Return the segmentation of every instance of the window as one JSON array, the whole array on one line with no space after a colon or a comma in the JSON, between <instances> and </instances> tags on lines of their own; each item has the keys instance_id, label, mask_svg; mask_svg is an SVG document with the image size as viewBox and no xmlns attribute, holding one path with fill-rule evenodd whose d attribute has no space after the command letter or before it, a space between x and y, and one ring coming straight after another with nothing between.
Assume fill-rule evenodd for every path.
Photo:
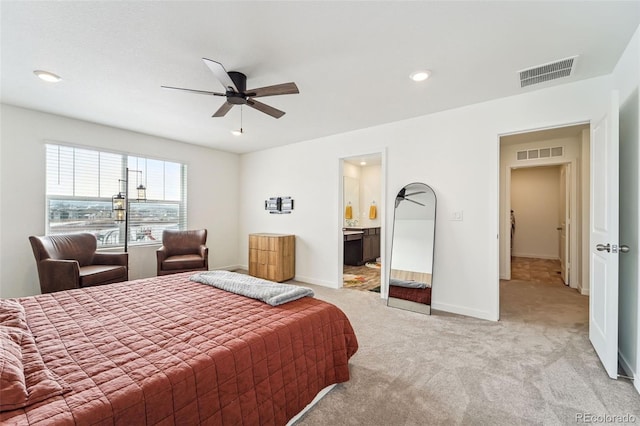
<instances>
[{"instance_id":1,"label":"window","mask_svg":"<svg viewBox=\"0 0 640 426\"><path fill-rule=\"evenodd\" d=\"M74 232L90 232L96 235L100 247L124 245L124 222L115 222L112 210L112 196L124 191L125 180L129 190L129 245L140 244L155 240L161 240L163 229L186 229L186 194L187 168L184 164L122 154L61 145L46 144L46 192L47 218L46 235ZM136 188L140 183L146 186L147 201L142 202L135 201Z\"/></svg>"}]
</instances>

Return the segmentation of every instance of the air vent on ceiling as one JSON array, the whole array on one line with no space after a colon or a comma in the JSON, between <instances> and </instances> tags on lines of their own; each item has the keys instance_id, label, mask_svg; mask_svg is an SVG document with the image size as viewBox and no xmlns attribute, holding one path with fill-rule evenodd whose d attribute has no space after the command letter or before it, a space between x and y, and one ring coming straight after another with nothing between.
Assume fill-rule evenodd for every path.
<instances>
[{"instance_id":1,"label":"air vent on ceiling","mask_svg":"<svg viewBox=\"0 0 640 426\"><path fill-rule=\"evenodd\" d=\"M519 71L521 87L524 87L564 77L570 76L573 71L578 56L574 56L550 63Z\"/></svg>"},{"instance_id":2,"label":"air vent on ceiling","mask_svg":"<svg viewBox=\"0 0 640 426\"><path fill-rule=\"evenodd\" d=\"M553 147L536 149L532 149L520 151L516 152L516 157L518 161L523 160L529 160L542 158L559 157L563 157L563 147L562 146L558 147Z\"/></svg>"}]
</instances>

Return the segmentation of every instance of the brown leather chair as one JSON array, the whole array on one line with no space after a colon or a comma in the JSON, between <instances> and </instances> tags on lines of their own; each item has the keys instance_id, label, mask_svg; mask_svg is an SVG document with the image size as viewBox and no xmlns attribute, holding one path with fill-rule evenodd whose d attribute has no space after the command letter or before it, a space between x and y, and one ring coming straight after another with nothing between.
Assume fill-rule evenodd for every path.
<instances>
[{"instance_id":1,"label":"brown leather chair","mask_svg":"<svg viewBox=\"0 0 640 426\"><path fill-rule=\"evenodd\" d=\"M91 233L76 233L47 236L33 236L29 237L37 265L42 294L64 290L128 281L128 253L97 253L97 238Z\"/></svg>"},{"instance_id":2,"label":"brown leather chair","mask_svg":"<svg viewBox=\"0 0 640 426\"><path fill-rule=\"evenodd\" d=\"M208 248L206 247L207 231L205 228L200 230L189 230L185 231L165 230L163 232L162 240L163 246L156 251L157 257L157 276L189 271L208 270Z\"/></svg>"}]
</instances>

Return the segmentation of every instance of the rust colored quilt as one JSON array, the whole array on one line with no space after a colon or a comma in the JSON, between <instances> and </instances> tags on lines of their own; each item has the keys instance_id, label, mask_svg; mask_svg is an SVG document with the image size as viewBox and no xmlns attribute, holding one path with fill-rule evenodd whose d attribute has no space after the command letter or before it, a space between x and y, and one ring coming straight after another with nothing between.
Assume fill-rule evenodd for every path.
<instances>
[{"instance_id":1,"label":"rust colored quilt","mask_svg":"<svg viewBox=\"0 0 640 426\"><path fill-rule=\"evenodd\" d=\"M19 299L26 312L27 321L45 365L71 390L24 408L0 413L0 422L8 424L140 424L283 425L305 407L325 386L349 380L348 360L356 352L358 345L352 327L344 313L332 304L306 297L277 307L188 280L191 272L155 278L61 292Z\"/></svg>"},{"instance_id":2,"label":"rust colored quilt","mask_svg":"<svg viewBox=\"0 0 640 426\"><path fill-rule=\"evenodd\" d=\"M401 299L409 300L418 303L430 305L431 303L431 288L429 287L421 289L417 288L412 288L402 287L391 285L389 287L389 296Z\"/></svg>"}]
</instances>

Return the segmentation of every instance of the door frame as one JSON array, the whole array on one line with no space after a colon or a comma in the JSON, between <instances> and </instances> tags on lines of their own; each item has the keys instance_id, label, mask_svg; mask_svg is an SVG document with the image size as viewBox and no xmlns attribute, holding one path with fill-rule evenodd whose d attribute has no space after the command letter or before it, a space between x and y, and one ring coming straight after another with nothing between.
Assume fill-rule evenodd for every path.
<instances>
[{"instance_id":1,"label":"door frame","mask_svg":"<svg viewBox=\"0 0 640 426\"><path fill-rule=\"evenodd\" d=\"M387 186L387 151L385 147L381 150L346 154L338 157L338 198L337 202L338 210L337 220L338 238L338 282L337 288L343 288L344 245L343 230L344 225L343 214L345 208L344 203L343 183L344 169L344 160L352 158L379 155L381 159L380 186L381 193L377 211L380 221L381 233L380 237L381 277L381 286L380 297L386 300L388 293L388 283L386 259L387 259L386 240L387 229L386 210Z\"/></svg>"},{"instance_id":2,"label":"door frame","mask_svg":"<svg viewBox=\"0 0 640 426\"><path fill-rule=\"evenodd\" d=\"M566 285L569 285L571 278L571 268L573 267L571 257L567 258L567 254L572 254L570 237L574 224L573 212L570 203L573 190L566 176L572 177L573 173L571 164L566 164L560 167L560 189L562 195L560 201L561 205L560 226L559 248L561 268L561 278ZM569 233L566 232L569 228ZM561 254L564 253L564 258Z\"/></svg>"},{"instance_id":3,"label":"door frame","mask_svg":"<svg viewBox=\"0 0 640 426\"><path fill-rule=\"evenodd\" d=\"M570 165L572 170L570 178L570 186L569 215L571 219L569 237L569 262L570 266L569 281L569 286L574 289L578 289L576 277L577 268L580 263L578 260L582 253L578 246L578 232L581 232L582 217L578 220L576 215L578 203L577 200L577 190L578 184L577 173L573 172L577 169L577 159L567 160L550 161L549 163L524 166L507 166L505 169L505 197L504 210L500 210L500 214L505 215L511 210L511 174L514 169L519 169L541 167ZM500 279L511 280L511 261L510 250L505 249L503 259L500 260L501 264L507 265L507 276ZM505 220L501 234L506 236L510 234L510 220ZM503 243L506 247L510 247L510 242L506 238ZM581 226L576 226L577 221Z\"/></svg>"},{"instance_id":4,"label":"door frame","mask_svg":"<svg viewBox=\"0 0 640 426\"><path fill-rule=\"evenodd\" d=\"M497 213L496 218L498 233L496 237L498 243L495 247L497 252L496 256L497 264L495 264L497 271L497 278L495 298L497 309L497 321L500 317L500 280L503 279L510 279L510 250L504 250L504 257L509 256L508 278L501 276L500 271L500 265L503 260L500 255L500 248L509 243L506 238L500 239L500 235L510 235L510 219L508 214L505 219L504 227L500 228L500 223L503 213L502 207L505 213L510 211L510 194L508 205L504 207L501 202L502 197L501 186L503 182L501 178L502 165L501 162L502 154L501 149L502 145L501 138L506 136L533 132L577 125L587 125L591 128L593 121L592 119L585 119L572 122L567 122L541 127L533 127L496 134L497 178ZM581 267L581 289L590 289L590 276L583 277L582 271L585 269ZM505 196L510 193L510 166L505 179ZM589 262L589 258L584 259L581 243L580 254L583 262ZM589 155L588 163L590 166L591 160ZM582 211L581 220L585 217ZM584 187L580 193L584 195ZM582 233L582 225L580 228Z\"/></svg>"}]
</instances>

